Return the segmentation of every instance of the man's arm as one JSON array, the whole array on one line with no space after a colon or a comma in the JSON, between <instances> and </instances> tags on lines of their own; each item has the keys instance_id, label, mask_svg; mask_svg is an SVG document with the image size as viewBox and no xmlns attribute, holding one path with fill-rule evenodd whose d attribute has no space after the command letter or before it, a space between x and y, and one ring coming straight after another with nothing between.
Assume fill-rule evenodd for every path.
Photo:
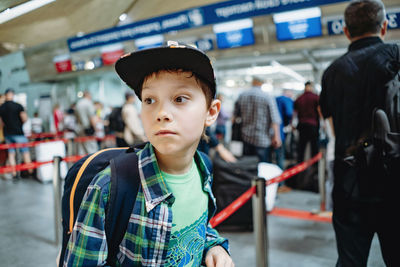
<instances>
[{"instance_id":1,"label":"man's arm","mask_svg":"<svg viewBox=\"0 0 400 267\"><path fill-rule=\"evenodd\" d=\"M269 97L268 96L268 100L270 109L269 109L271 114L270 115L272 122L271 126L273 130L273 136L271 142L272 146L276 148L280 147L282 143L280 133L280 127L279 127L282 122L276 102L275 98Z\"/></svg>"},{"instance_id":2,"label":"man's arm","mask_svg":"<svg viewBox=\"0 0 400 267\"><path fill-rule=\"evenodd\" d=\"M219 143L215 148L216 150L219 154L221 158L227 162L236 162L237 160L233 154L226 148L225 148L223 144Z\"/></svg>"},{"instance_id":3,"label":"man's arm","mask_svg":"<svg viewBox=\"0 0 400 267\"><path fill-rule=\"evenodd\" d=\"M331 107L331 103L333 102L329 102L329 100L331 101L328 95L328 83L327 79L328 79L327 71L325 71L322 77L321 85L322 89L318 100L319 104L318 109L319 115L323 118L327 119L332 131L333 136L335 136L335 129L334 127L332 114Z\"/></svg>"},{"instance_id":4,"label":"man's arm","mask_svg":"<svg viewBox=\"0 0 400 267\"><path fill-rule=\"evenodd\" d=\"M27 113L25 111L21 111L20 114L20 118L23 124L24 123L28 120L28 118Z\"/></svg>"},{"instance_id":5,"label":"man's arm","mask_svg":"<svg viewBox=\"0 0 400 267\"><path fill-rule=\"evenodd\" d=\"M282 141L281 139L279 125L273 122L272 127L274 133L272 138L271 143L274 148L278 148L282 145Z\"/></svg>"}]
</instances>

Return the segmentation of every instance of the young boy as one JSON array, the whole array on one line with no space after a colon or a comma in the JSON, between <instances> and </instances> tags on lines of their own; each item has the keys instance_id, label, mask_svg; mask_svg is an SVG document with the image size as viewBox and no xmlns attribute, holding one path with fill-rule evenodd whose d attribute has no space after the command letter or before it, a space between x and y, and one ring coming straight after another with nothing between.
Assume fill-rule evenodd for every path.
<instances>
[{"instance_id":1,"label":"young boy","mask_svg":"<svg viewBox=\"0 0 400 267\"><path fill-rule=\"evenodd\" d=\"M221 104L219 100L214 99L216 90L214 74L209 58L201 51L189 46L169 42L167 46L138 51L123 57L116 63L116 70L120 77L131 87L142 102L142 119L144 130L149 141L143 149L138 152L138 163L141 183L125 235L119 247L116 266L199 266L204 263L208 266L234 266L228 254L228 242L217 233L208 223L215 211L215 200L211 191L211 170L207 169L203 156L196 149L206 127L210 126L217 118ZM83 200L69 241L64 259L64 266L105 266L107 257L107 245L104 228L104 221L107 204L109 200L110 176L110 168L108 167L98 175L89 187Z\"/></svg>"}]
</instances>

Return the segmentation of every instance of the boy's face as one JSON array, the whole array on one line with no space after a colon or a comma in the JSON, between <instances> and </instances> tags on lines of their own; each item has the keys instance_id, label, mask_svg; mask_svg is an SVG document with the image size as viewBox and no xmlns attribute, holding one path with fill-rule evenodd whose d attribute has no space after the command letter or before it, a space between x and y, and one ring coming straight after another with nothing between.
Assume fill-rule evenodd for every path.
<instances>
[{"instance_id":1,"label":"boy's face","mask_svg":"<svg viewBox=\"0 0 400 267\"><path fill-rule=\"evenodd\" d=\"M143 84L142 93L142 109L141 114L143 126L147 137L158 153L165 155L184 155L195 151L205 126L210 126L215 120L218 114L220 108L220 104L219 100L213 100L209 108L207 107L205 95L192 74L188 72L167 72L165 71L148 77Z\"/></svg>"}]
</instances>

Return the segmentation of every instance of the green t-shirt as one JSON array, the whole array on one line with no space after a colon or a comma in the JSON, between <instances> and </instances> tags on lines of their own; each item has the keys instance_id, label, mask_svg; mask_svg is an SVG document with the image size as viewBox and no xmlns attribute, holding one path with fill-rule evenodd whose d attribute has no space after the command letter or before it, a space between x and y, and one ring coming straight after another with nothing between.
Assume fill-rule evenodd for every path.
<instances>
[{"instance_id":1,"label":"green t-shirt","mask_svg":"<svg viewBox=\"0 0 400 267\"><path fill-rule=\"evenodd\" d=\"M207 223L208 194L203 191L202 180L198 169L193 159L191 170L187 173L180 175L173 175L163 172L162 173L169 189L175 197L175 201L172 206L172 213L173 215L171 236L168 249L166 262L165 266L200 266L202 255L204 248Z\"/></svg>"}]
</instances>

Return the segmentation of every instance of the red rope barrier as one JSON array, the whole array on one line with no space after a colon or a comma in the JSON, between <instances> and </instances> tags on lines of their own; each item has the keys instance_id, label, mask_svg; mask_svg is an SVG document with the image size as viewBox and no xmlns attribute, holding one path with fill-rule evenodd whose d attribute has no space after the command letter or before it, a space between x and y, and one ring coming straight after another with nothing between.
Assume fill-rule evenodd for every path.
<instances>
[{"instance_id":1,"label":"red rope barrier","mask_svg":"<svg viewBox=\"0 0 400 267\"><path fill-rule=\"evenodd\" d=\"M39 144L50 142L62 141L66 143L71 139L63 138L57 138L55 139L51 139L45 140L35 141L24 143L3 144L0 144L0 150L3 150L12 148L17 149L15 148L29 147L33 147ZM116 137L113 135L107 135L102 138L91 136L77 137L71 140L78 143L81 142L86 142L91 140L102 141L113 139Z\"/></svg>"},{"instance_id":2,"label":"red rope barrier","mask_svg":"<svg viewBox=\"0 0 400 267\"><path fill-rule=\"evenodd\" d=\"M332 218L330 214L323 216L308 211L296 210L284 208L274 208L270 213L270 215L278 216L297 219L307 220L314 221L331 223L332 222Z\"/></svg>"},{"instance_id":3,"label":"red rope barrier","mask_svg":"<svg viewBox=\"0 0 400 267\"><path fill-rule=\"evenodd\" d=\"M249 189L233 202L211 219L210 222L211 226L214 227L218 225L229 217L247 202L252 196L256 191L256 186L253 186Z\"/></svg>"},{"instance_id":4,"label":"red rope barrier","mask_svg":"<svg viewBox=\"0 0 400 267\"><path fill-rule=\"evenodd\" d=\"M48 164L53 162L53 160L49 161L41 162L35 162L19 164L14 166L8 165L0 168L0 174L10 173L14 171L22 171L31 169L35 169L45 164Z\"/></svg>"},{"instance_id":5,"label":"red rope barrier","mask_svg":"<svg viewBox=\"0 0 400 267\"><path fill-rule=\"evenodd\" d=\"M0 174L10 173L14 171L22 171L32 169L36 169L43 165L51 163L53 163L53 160L50 161L38 162L24 163L13 166L9 165L1 167L0 170ZM86 155L73 155L75 156L70 156L63 158L63 161L68 162L75 162L85 156Z\"/></svg>"},{"instance_id":6,"label":"red rope barrier","mask_svg":"<svg viewBox=\"0 0 400 267\"><path fill-rule=\"evenodd\" d=\"M13 148L31 147L33 147L39 144L44 143L59 141L63 141L65 144L68 140L67 139L63 139L59 138L61 139L44 140L28 142L29 143L20 143L4 144L0 144L0 150L8 149Z\"/></svg>"},{"instance_id":7,"label":"red rope barrier","mask_svg":"<svg viewBox=\"0 0 400 267\"><path fill-rule=\"evenodd\" d=\"M320 152L312 158L289 169L285 171L280 175L271 179L267 180L266 183L267 186L274 183L278 183L282 181L286 180L295 175L305 170L310 166L312 165L320 159L322 158L322 153Z\"/></svg>"},{"instance_id":8,"label":"red rope barrier","mask_svg":"<svg viewBox=\"0 0 400 267\"><path fill-rule=\"evenodd\" d=\"M46 133L32 134L29 136L27 136L28 139L45 138L49 138L62 137L64 134L64 132L59 132L61 133Z\"/></svg>"},{"instance_id":9,"label":"red rope barrier","mask_svg":"<svg viewBox=\"0 0 400 267\"><path fill-rule=\"evenodd\" d=\"M233 202L220 212L212 218L211 217L210 223L213 228L218 225L229 217L247 202L252 196L256 192L256 188L257 187L253 186L249 189ZM266 181L266 186L275 183L280 182L289 178L303 171L316 162L322 157L322 153L318 153L318 154L309 160L305 162L299 164L291 168L284 172L280 175L270 180Z\"/></svg>"}]
</instances>

